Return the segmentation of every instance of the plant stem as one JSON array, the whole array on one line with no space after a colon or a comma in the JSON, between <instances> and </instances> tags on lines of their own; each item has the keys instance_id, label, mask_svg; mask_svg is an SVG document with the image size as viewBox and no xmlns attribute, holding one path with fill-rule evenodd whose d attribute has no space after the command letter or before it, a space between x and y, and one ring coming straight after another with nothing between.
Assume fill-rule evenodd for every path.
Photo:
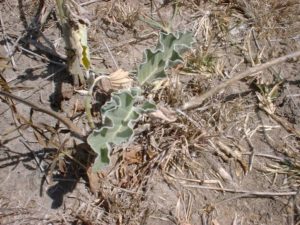
<instances>
[{"instance_id":1,"label":"plant stem","mask_svg":"<svg viewBox=\"0 0 300 225\"><path fill-rule=\"evenodd\" d=\"M89 95L85 97L84 102L85 109L86 115L87 120L89 125L91 129L95 129L95 126L91 112L92 107L92 103L91 102L92 97L93 96Z\"/></svg>"},{"instance_id":2,"label":"plant stem","mask_svg":"<svg viewBox=\"0 0 300 225\"><path fill-rule=\"evenodd\" d=\"M74 33L75 29L72 25L72 16L70 10L70 9L67 5L67 0L56 0L56 3L58 10L61 23L62 31L65 44L67 59L68 66L68 70L73 77L74 86L78 88L79 84L85 85L85 81L83 73L79 56L78 51L76 44L76 37L74 37Z\"/></svg>"}]
</instances>

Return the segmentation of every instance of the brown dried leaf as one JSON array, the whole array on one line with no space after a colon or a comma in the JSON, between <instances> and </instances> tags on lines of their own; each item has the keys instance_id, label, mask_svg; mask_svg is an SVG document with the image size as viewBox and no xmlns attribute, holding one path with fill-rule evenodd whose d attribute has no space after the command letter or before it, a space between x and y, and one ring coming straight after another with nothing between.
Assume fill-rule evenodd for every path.
<instances>
[{"instance_id":1,"label":"brown dried leaf","mask_svg":"<svg viewBox=\"0 0 300 225\"><path fill-rule=\"evenodd\" d=\"M10 88L7 82L4 77L0 74L0 88L3 88L1 89L9 92L10 90ZM1 70L1 65L0 68Z\"/></svg>"},{"instance_id":2,"label":"brown dried leaf","mask_svg":"<svg viewBox=\"0 0 300 225\"><path fill-rule=\"evenodd\" d=\"M244 159L242 158L242 154L239 152L235 150L234 150L227 145L220 141L217 141L216 143L221 151L223 151L227 156L235 158L238 161L242 168L245 174L246 174L248 170L248 166Z\"/></svg>"},{"instance_id":3,"label":"brown dried leaf","mask_svg":"<svg viewBox=\"0 0 300 225\"><path fill-rule=\"evenodd\" d=\"M172 110L161 105L158 105L157 108L157 110L151 113L150 112L150 116L156 118L164 120L168 122L172 122L176 121L177 117L176 114L177 113Z\"/></svg>"},{"instance_id":4,"label":"brown dried leaf","mask_svg":"<svg viewBox=\"0 0 300 225\"><path fill-rule=\"evenodd\" d=\"M109 77L110 82L111 86L112 89L115 90L126 88L130 88L132 85L133 81L129 76L129 72L125 71L121 69L118 69L118 70L110 74Z\"/></svg>"},{"instance_id":5,"label":"brown dried leaf","mask_svg":"<svg viewBox=\"0 0 300 225\"><path fill-rule=\"evenodd\" d=\"M114 91L121 89L129 88L132 87L133 80L129 77L129 72L125 71L121 69L118 69L118 70L112 73L108 76L107 77L103 77L97 84L100 89L105 92Z\"/></svg>"},{"instance_id":6,"label":"brown dried leaf","mask_svg":"<svg viewBox=\"0 0 300 225\"><path fill-rule=\"evenodd\" d=\"M153 150L155 149L149 148L146 150L146 153L148 157L150 160L157 156L158 152L157 154L157 151Z\"/></svg>"},{"instance_id":7,"label":"brown dried leaf","mask_svg":"<svg viewBox=\"0 0 300 225\"><path fill-rule=\"evenodd\" d=\"M108 78L104 78L102 79L98 82L98 86L100 89L101 90L105 92L110 92L108 91L112 90L112 88L110 80Z\"/></svg>"},{"instance_id":8,"label":"brown dried leaf","mask_svg":"<svg viewBox=\"0 0 300 225\"><path fill-rule=\"evenodd\" d=\"M142 163L142 159L141 148L143 147L139 146L135 146L128 151L124 151L123 155L123 159L129 164L135 164Z\"/></svg>"},{"instance_id":9,"label":"brown dried leaf","mask_svg":"<svg viewBox=\"0 0 300 225\"><path fill-rule=\"evenodd\" d=\"M67 169L67 167L65 161L63 159L59 159L58 161L58 165L59 171L63 173L64 175L66 173Z\"/></svg>"},{"instance_id":10,"label":"brown dried leaf","mask_svg":"<svg viewBox=\"0 0 300 225\"><path fill-rule=\"evenodd\" d=\"M202 153L202 154L207 162L209 163L213 170L219 174L224 181L230 184L235 185L235 184L231 176L222 166L219 162L212 157L209 153L203 152Z\"/></svg>"},{"instance_id":11,"label":"brown dried leaf","mask_svg":"<svg viewBox=\"0 0 300 225\"><path fill-rule=\"evenodd\" d=\"M100 187L100 181L102 177L100 172L93 172L92 167L89 167L87 170L87 175L89 180L89 184L91 192L95 194L99 191Z\"/></svg>"}]
</instances>

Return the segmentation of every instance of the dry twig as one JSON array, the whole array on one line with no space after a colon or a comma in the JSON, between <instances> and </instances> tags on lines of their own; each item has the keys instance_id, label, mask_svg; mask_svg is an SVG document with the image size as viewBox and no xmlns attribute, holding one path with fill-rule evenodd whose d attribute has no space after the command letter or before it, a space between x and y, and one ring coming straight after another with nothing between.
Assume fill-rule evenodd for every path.
<instances>
[{"instance_id":1,"label":"dry twig","mask_svg":"<svg viewBox=\"0 0 300 225\"><path fill-rule=\"evenodd\" d=\"M28 106L29 106L35 110L40 112L45 113L55 118L60 121L65 125L66 125L71 132L77 137L81 139L83 139L83 136L80 129L75 125L74 126L73 122L66 117L58 113L53 111L39 106L31 102L14 95L8 92L0 90L0 95L13 99Z\"/></svg>"},{"instance_id":2,"label":"dry twig","mask_svg":"<svg viewBox=\"0 0 300 225\"><path fill-rule=\"evenodd\" d=\"M277 64L284 62L293 58L298 57L300 56L300 51L296 51L296 52L277 58L263 64L256 66L253 67L245 71L234 76L230 79L222 83L203 94L197 97L192 98L192 99L183 105L182 109L185 110L189 110L200 106L203 102L203 101L212 96L221 90L225 88L231 84L235 82L245 78L253 74L269 68Z\"/></svg>"},{"instance_id":3,"label":"dry twig","mask_svg":"<svg viewBox=\"0 0 300 225\"><path fill-rule=\"evenodd\" d=\"M13 56L12 53L9 43L7 39L7 35L5 29L3 20L1 11L0 13L0 21L1 25L4 38L6 47L6 49L11 60L12 65L14 69L16 68L16 64Z\"/></svg>"},{"instance_id":4,"label":"dry twig","mask_svg":"<svg viewBox=\"0 0 300 225\"><path fill-rule=\"evenodd\" d=\"M286 192L267 192L251 191L234 189L224 188L213 187L209 186L191 185L184 185L184 187L193 188L203 189L219 191L225 192L238 193L243 193L251 195L266 197L277 196L292 196L297 195L297 193L296 191Z\"/></svg>"}]
</instances>

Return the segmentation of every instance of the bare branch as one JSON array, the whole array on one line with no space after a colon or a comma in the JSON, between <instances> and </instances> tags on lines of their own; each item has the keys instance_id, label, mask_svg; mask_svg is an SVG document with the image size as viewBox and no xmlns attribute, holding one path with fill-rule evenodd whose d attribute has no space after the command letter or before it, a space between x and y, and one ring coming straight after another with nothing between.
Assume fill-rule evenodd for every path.
<instances>
[{"instance_id":1,"label":"bare branch","mask_svg":"<svg viewBox=\"0 0 300 225\"><path fill-rule=\"evenodd\" d=\"M233 83L240 80L245 78L253 74L261 71L280 63L284 62L293 58L298 57L300 56L300 51L296 51L296 52L277 58L265 63L251 68L243 72L233 76L232 78L224 82L208 91L201 95L193 98L189 101L183 105L182 110L189 110L200 106L203 102L205 100L228 86Z\"/></svg>"}]
</instances>

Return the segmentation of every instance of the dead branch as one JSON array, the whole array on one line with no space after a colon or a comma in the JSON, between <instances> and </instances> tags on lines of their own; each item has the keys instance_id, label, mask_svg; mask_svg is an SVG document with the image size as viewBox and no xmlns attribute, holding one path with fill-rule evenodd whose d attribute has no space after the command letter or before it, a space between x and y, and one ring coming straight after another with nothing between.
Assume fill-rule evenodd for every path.
<instances>
[{"instance_id":1,"label":"dead branch","mask_svg":"<svg viewBox=\"0 0 300 225\"><path fill-rule=\"evenodd\" d=\"M298 57L300 56L300 51L296 51L296 52L277 58L265 63L251 68L243 72L233 76L232 78L224 82L213 88L201 95L193 98L189 101L183 105L182 110L188 110L193 109L200 106L203 102L205 100L228 86L233 83L240 80L245 78L253 74L269 68L277 64L284 62L293 58Z\"/></svg>"},{"instance_id":2,"label":"dead branch","mask_svg":"<svg viewBox=\"0 0 300 225\"><path fill-rule=\"evenodd\" d=\"M83 136L80 129L69 119L61 114L60 114L56 112L39 106L29 101L14 95L8 92L0 90L0 95L10 98L26 105L29 106L35 110L49 115L53 117L61 122L68 127L69 130L77 137L81 139L83 139Z\"/></svg>"},{"instance_id":3,"label":"dead branch","mask_svg":"<svg viewBox=\"0 0 300 225\"><path fill-rule=\"evenodd\" d=\"M184 185L184 187L194 188L212 190L225 192L238 193L244 193L250 195L260 196L264 197L277 196L291 196L299 194L295 191L287 192L267 192L251 191L234 189L224 188L213 187L209 186L191 185Z\"/></svg>"}]
</instances>

